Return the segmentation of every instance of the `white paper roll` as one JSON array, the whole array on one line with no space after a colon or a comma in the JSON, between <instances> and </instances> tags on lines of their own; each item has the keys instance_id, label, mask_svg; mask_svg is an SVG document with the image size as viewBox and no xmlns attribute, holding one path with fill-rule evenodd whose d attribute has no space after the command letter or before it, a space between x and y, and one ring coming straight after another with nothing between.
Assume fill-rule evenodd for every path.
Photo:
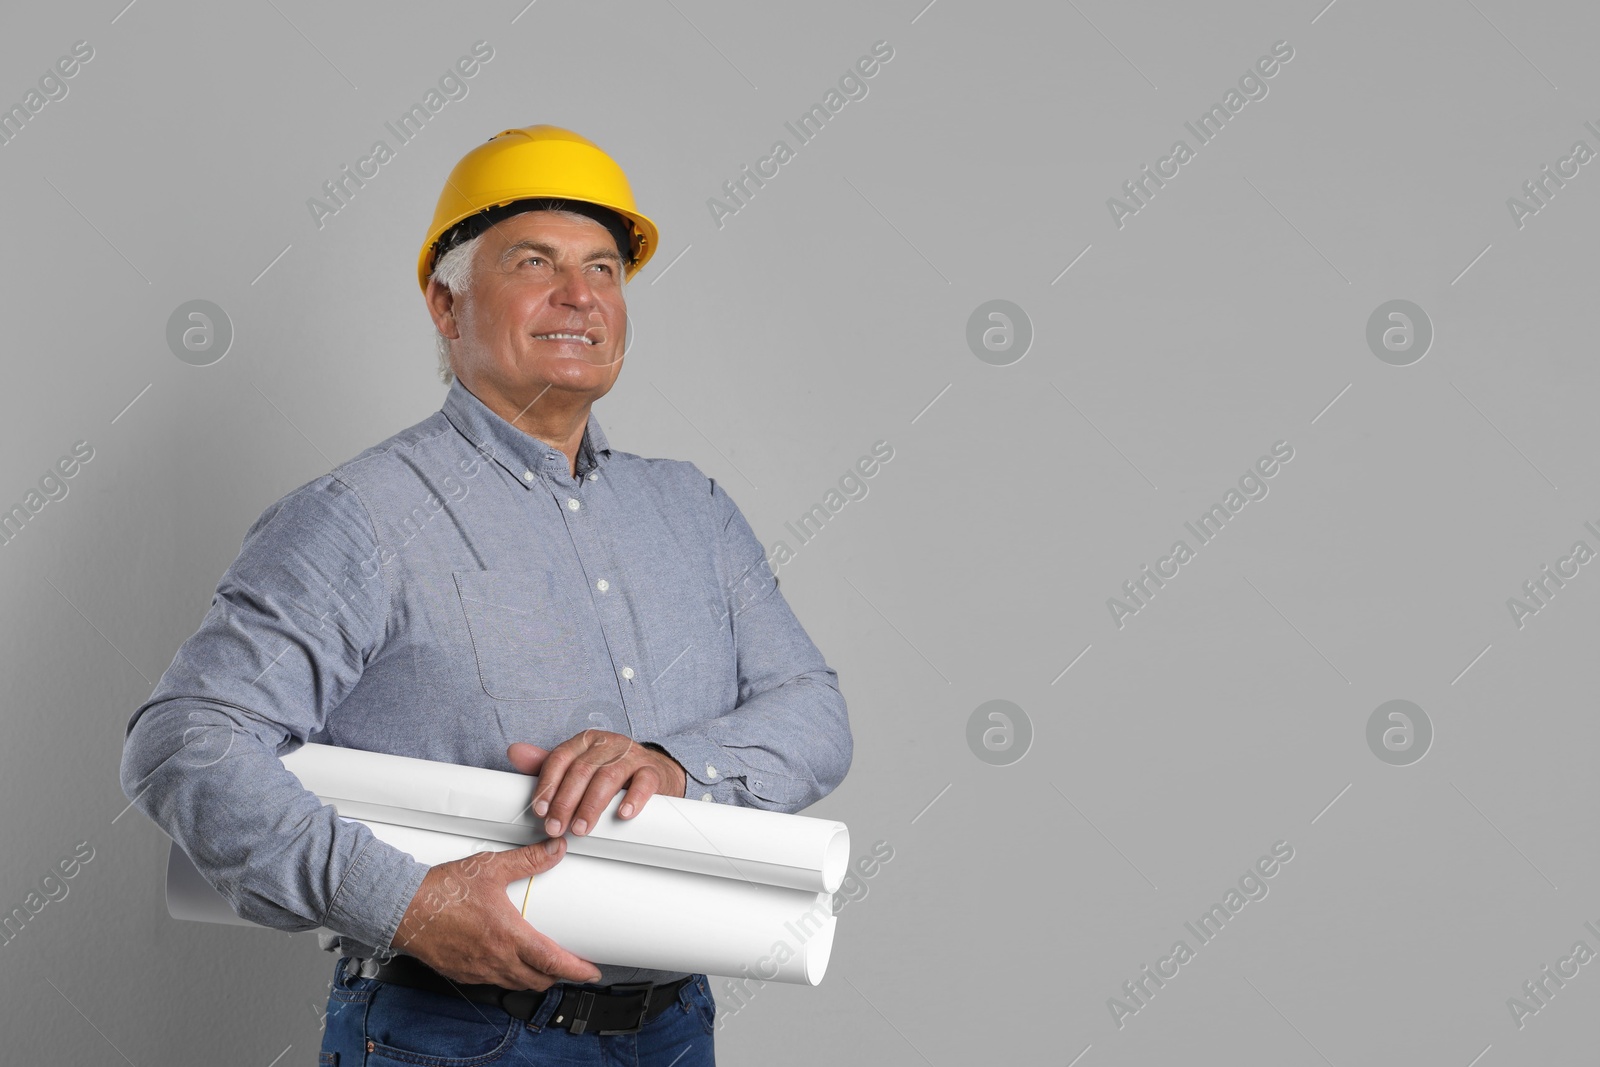
<instances>
[{"instance_id":1,"label":"white paper roll","mask_svg":"<svg viewBox=\"0 0 1600 1067\"><path fill-rule=\"evenodd\" d=\"M569 853L832 894L842 881L849 859L849 833L843 822L656 794L629 820L615 816L623 795L618 793L586 836L567 835ZM543 820L530 810L538 778L521 774L319 744L308 744L280 758L304 786L346 817L414 827L521 846L544 840Z\"/></svg>"},{"instance_id":2,"label":"white paper roll","mask_svg":"<svg viewBox=\"0 0 1600 1067\"><path fill-rule=\"evenodd\" d=\"M256 927L258 925L236 915L228 901L211 887L182 850L173 842L169 851L166 882L166 899L169 915L177 919Z\"/></svg>"},{"instance_id":3,"label":"white paper roll","mask_svg":"<svg viewBox=\"0 0 1600 1067\"><path fill-rule=\"evenodd\" d=\"M507 896L536 929L579 956L595 963L739 976L816 986L826 970L835 929L830 896L843 879L849 856L849 830L839 821L656 795L628 821L615 816L623 796L618 793L586 836L566 835L567 855L549 872L508 885ZM378 838L433 867L484 851L501 851L546 840L542 822L529 808L538 780L527 775L310 743L281 758L303 785L350 821L363 821ZM168 912L175 918L252 925L238 918L174 843L168 858Z\"/></svg>"},{"instance_id":4,"label":"white paper roll","mask_svg":"<svg viewBox=\"0 0 1600 1067\"><path fill-rule=\"evenodd\" d=\"M507 885L508 898L536 929L581 958L594 962L734 976L744 974L779 983L818 985L826 970L837 920L832 914L831 895L568 853L550 871ZM378 838L432 866L486 851L506 851L515 845L363 820Z\"/></svg>"}]
</instances>

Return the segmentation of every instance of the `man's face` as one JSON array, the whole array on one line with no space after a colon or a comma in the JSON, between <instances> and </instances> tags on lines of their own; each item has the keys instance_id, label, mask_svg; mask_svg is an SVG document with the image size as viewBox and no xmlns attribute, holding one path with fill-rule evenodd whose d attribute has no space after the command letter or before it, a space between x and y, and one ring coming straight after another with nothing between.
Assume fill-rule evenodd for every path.
<instances>
[{"instance_id":1,"label":"man's face","mask_svg":"<svg viewBox=\"0 0 1600 1067\"><path fill-rule=\"evenodd\" d=\"M532 405L552 391L563 391L569 400L595 400L609 392L621 370L626 325L622 261L609 230L593 220L568 218L545 211L519 213L488 229L476 250L468 293L444 309L437 283L430 283L428 300L436 322L452 343L452 367L475 396L489 390L517 403Z\"/></svg>"}]
</instances>

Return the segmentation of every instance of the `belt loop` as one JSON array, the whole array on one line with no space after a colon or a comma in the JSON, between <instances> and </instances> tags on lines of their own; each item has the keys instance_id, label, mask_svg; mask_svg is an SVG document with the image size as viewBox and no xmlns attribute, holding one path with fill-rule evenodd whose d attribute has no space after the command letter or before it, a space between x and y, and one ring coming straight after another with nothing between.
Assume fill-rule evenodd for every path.
<instances>
[{"instance_id":1,"label":"belt loop","mask_svg":"<svg viewBox=\"0 0 1600 1067\"><path fill-rule=\"evenodd\" d=\"M588 990L581 990L568 1029L574 1035L582 1034L587 1027L590 1012L595 999L594 994Z\"/></svg>"}]
</instances>

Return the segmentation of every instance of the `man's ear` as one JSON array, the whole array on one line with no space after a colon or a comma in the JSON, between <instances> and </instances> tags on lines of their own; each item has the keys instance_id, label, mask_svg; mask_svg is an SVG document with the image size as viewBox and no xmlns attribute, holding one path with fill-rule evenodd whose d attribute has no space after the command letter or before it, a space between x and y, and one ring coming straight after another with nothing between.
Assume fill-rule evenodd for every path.
<instances>
[{"instance_id":1,"label":"man's ear","mask_svg":"<svg viewBox=\"0 0 1600 1067\"><path fill-rule=\"evenodd\" d=\"M460 332L456 319L456 296L444 285L436 279L429 279L425 299L429 313L438 331L446 337L452 340L459 338Z\"/></svg>"}]
</instances>

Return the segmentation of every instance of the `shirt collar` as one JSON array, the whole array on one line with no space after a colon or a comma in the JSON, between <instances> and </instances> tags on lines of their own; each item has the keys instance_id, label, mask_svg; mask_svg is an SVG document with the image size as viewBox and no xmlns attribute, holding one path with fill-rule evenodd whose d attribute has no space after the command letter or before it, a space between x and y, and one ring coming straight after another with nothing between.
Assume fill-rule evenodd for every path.
<instances>
[{"instance_id":1,"label":"shirt collar","mask_svg":"<svg viewBox=\"0 0 1600 1067\"><path fill-rule=\"evenodd\" d=\"M479 452L496 461L521 485L530 488L534 480L531 475L541 473L571 477L565 454L558 449L522 431L491 410L456 378L451 385L441 411L457 430L477 447ZM597 417L591 408L577 459L577 474L580 478L609 459L611 449Z\"/></svg>"}]
</instances>

